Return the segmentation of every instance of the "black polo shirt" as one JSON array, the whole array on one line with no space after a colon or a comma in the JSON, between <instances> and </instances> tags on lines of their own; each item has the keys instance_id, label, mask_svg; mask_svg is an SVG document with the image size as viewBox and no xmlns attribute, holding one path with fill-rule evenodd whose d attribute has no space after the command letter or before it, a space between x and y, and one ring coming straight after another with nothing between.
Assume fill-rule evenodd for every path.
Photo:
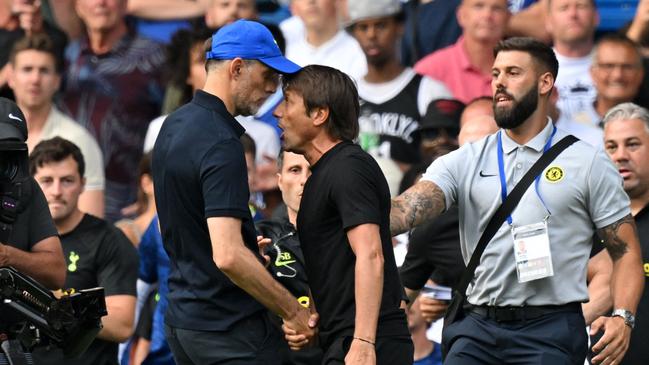
<instances>
[{"instance_id":1,"label":"black polo shirt","mask_svg":"<svg viewBox=\"0 0 649 365\"><path fill-rule=\"evenodd\" d=\"M262 306L230 280L214 263L211 243L206 219L212 217L233 217L242 220L242 234L245 245L261 260L257 250L256 235L248 205L249 194L246 167L243 148L239 139L245 130L228 112L220 98L199 90L192 101L168 116L160 132L153 151L152 164L155 196L164 246L170 258L168 306L164 322L173 327L195 330L216 331L227 331L237 322L262 310Z\"/></svg>"}]
</instances>

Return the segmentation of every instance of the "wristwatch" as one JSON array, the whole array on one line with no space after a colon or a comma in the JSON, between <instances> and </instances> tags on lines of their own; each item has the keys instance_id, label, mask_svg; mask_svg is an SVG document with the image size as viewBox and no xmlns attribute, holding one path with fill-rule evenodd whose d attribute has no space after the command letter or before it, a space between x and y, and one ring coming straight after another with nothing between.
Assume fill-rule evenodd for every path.
<instances>
[{"instance_id":1,"label":"wristwatch","mask_svg":"<svg viewBox=\"0 0 649 365\"><path fill-rule=\"evenodd\" d=\"M614 309L611 315L613 317L618 316L623 318L624 319L624 323L632 329L634 328L635 324L635 317L632 312L629 311L625 309Z\"/></svg>"}]
</instances>

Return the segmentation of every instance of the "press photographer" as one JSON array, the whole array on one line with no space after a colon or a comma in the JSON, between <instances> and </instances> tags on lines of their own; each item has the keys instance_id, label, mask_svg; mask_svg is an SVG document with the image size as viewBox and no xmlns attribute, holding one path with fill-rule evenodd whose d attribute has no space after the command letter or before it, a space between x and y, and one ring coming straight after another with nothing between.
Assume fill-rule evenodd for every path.
<instances>
[{"instance_id":1,"label":"press photographer","mask_svg":"<svg viewBox=\"0 0 649 365\"><path fill-rule=\"evenodd\" d=\"M5 98L0 98L0 267L13 267L18 271L28 275L52 290L63 287L66 273L65 264L60 241L44 196L40 188L30 176L28 171L27 132L26 119L15 103ZM4 320L0 314L0 328Z\"/></svg>"}]
</instances>

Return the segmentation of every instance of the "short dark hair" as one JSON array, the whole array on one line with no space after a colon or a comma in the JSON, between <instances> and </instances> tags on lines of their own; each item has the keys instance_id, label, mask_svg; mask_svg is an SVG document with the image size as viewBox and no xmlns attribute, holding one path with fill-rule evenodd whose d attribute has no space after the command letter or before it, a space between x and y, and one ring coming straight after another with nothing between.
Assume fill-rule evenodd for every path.
<instances>
[{"instance_id":1,"label":"short dark hair","mask_svg":"<svg viewBox=\"0 0 649 365\"><path fill-rule=\"evenodd\" d=\"M31 36L25 36L14 43L9 55L9 63L15 66L15 61L17 54L24 51L31 50L47 53L51 55L54 61L55 71L60 74L63 69L63 63L61 51L56 48L50 37L45 34L38 33Z\"/></svg>"},{"instance_id":2,"label":"short dark hair","mask_svg":"<svg viewBox=\"0 0 649 365\"><path fill-rule=\"evenodd\" d=\"M284 164L284 154L286 151L283 146L281 146L277 158L276 163L277 161L277 166L279 170L280 174Z\"/></svg>"},{"instance_id":3,"label":"short dark hair","mask_svg":"<svg viewBox=\"0 0 649 365\"><path fill-rule=\"evenodd\" d=\"M315 108L328 108L329 112L328 120L324 126L331 137L344 140L353 140L357 138L359 131L359 125L358 121L360 109L358 92L354 83L350 77L337 69L320 65L308 65L296 73L283 76L283 91L294 91L302 96L307 114Z\"/></svg>"},{"instance_id":4,"label":"short dark hair","mask_svg":"<svg viewBox=\"0 0 649 365\"><path fill-rule=\"evenodd\" d=\"M524 52L530 55L537 65L541 67L542 72L550 72L556 81L559 65L555 54L552 48L541 42L531 37L513 37L499 42L494 49L494 56L497 56L499 52L514 51Z\"/></svg>"},{"instance_id":5,"label":"short dark hair","mask_svg":"<svg viewBox=\"0 0 649 365\"><path fill-rule=\"evenodd\" d=\"M42 167L46 164L56 162L60 162L71 156L76 161L79 174L82 179L84 177L85 169L85 164L83 156L78 146L68 140L62 138L57 136L57 137L39 142L29 156L29 165L30 173L32 176L36 174L38 168Z\"/></svg>"},{"instance_id":6,"label":"short dark hair","mask_svg":"<svg viewBox=\"0 0 649 365\"><path fill-rule=\"evenodd\" d=\"M639 45L634 41L629 38L624 34L618 33L608 33L600 37L595 46L594 50L594 54L597 54L599 48L602 44L609 43L625 46L633 50L637 58L638 63L642 66L643 62L642 63L643 57Z\"/></svg>"},{"instance_id":7,"label":"short dark hair","mask_svg":"<svg viewBox=\"0 0 649 365\"><path fill-rule=\"evenodd\" d=\"M183 103L189 101L193 95L193 91L187 83L187 79L190 73L191 57L191 52L198 46L200 46L201 54L203 61L206 55L203 51L203 42L211 36L211 31L205 27L197 27L194 29L182 29L174 33L169 44L166 48L166 60L164 72L165 79L170 83L182 90Z\"/></svg>"}]
</instances>

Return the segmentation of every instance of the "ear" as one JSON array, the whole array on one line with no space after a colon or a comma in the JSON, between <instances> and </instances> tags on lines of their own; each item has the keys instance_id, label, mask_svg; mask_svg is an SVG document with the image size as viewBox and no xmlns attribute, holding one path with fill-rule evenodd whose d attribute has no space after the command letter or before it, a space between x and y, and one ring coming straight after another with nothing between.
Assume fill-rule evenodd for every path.
<instances>
[{"instance_id":1,"label":"ear","mask_svg":"<svg viewBox=\"0 0 649 365\"><path fill-rule=\"evenodd\" d=\"M85 191L86 183L86 177L82 177L81 180L81 192L79 193L83 193Z\"/></svg>"},{"instance_id":2,"label":"ear","mask_svg":"<svg viewBox=\"0 0 649 365\"><path fill-rule=\"evenodd\" d=\"M283 191L283 181L281 172L276 174L278 181L278 188L281 190L279 191Z\"/></svg>"},{"instance_id":3,"label":"ear","mask_svg":"<svg viewBox=\"0 0 649 365\"><path fill-rule=\"evenodd\" d=\"M244 61L240 58L234 58L230 63L228 67L230 77L233 79L238 79L242 72L242 70L245 66Z\"/></svg>"},{"instance_id":4,"label":"ear","mask_svg":"<svg viewBox=\"0 0 649 365\"><path fill-rule=\"evenodd\" d=\"M312 122L315 127L319 127L323 125L329 118L330 111L328 107L315 107L311 112L309 116L312 118Z\"/></svg>"},{"instance_id":5,"label":"ear","mask_svg":"<svg viewBox=\"0 0 649 365\"><path fill-rule=\"evenodd\" d=\"M540 95L549 95L552 90L554 86L554 78L550 72L545 72L539 77L538 86L538 90Z\"/></svg>"},{"instance_id":6,"label":"ear","mask_svg":"<svg viewBox=\"0 0 649 365\"><path fill-rule=\"evenodd\" d=\"M459 25L463 28L465 28L465 24L466 25L464 20L465 16L465 9L463 3L461 3L458 7L456 13L456 17Z\"/></svg>"}]
</instances>

